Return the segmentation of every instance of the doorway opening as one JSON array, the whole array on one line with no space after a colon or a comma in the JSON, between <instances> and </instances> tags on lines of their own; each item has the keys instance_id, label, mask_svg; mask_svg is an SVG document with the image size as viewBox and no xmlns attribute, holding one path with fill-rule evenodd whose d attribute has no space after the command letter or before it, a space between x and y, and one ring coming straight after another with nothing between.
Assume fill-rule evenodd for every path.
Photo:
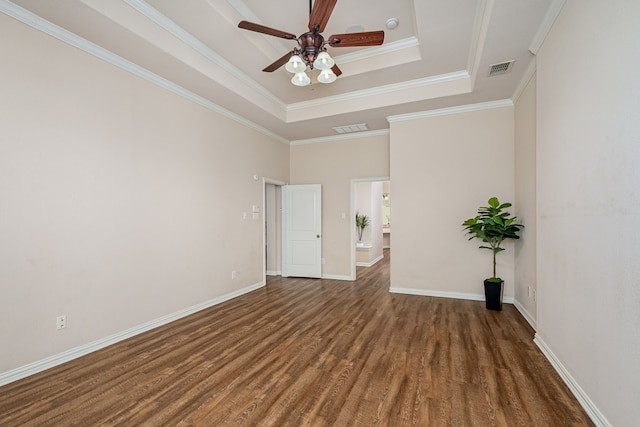
<instances>
[{"instance_id":1,"label":"doorway opening","mask_svg":"<svg viewBox=\"0 0 640 427\"><path fill-rule=\"evenodd\" d=\"M264 223L263 246L263 281L266 285L266 276L278 276L282 275L282 186L287 184L284 182L263 178L264 183L263 188Z\"/></svg>"},{"instance_id":2,"label":"doorway opening","mask_svg":"<svg viewBox=\"0 0 640 427\"><path fill-rule=\"evenodd\" d=\"M379 178L357 179L351 180L351 280L356 280L356 267L370 267L384 258L384 249L391 249L391 185L389 177L377 177ZM368 215L370 224L362 233L362 242L358 242L358 234L355 223L355 214Z\"/></svg>"}]
</instances>

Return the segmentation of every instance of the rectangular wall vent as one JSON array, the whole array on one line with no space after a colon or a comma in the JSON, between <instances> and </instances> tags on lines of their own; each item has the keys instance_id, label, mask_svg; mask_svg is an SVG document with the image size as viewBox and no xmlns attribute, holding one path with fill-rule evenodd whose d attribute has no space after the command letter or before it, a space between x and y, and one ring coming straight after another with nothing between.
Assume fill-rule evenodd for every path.
<instances>
[{"instance_id":1,"label":"rectangular wall vent","mask_svg":"<svg viewBox=\"0 0 640 427\"><path fill-rule=\"evenodd\" d=\"M516 60L512 60L510 61L504 62L491 65L490 66L489 76L491 77L493 76L505 74L510 72L513 64Z\"/></svg>"},{"instance_id":2,"label":"rectangular wall vent","mask_svg":"<svg viewBox=\"0 0 640 427\"><path fill-rule=\"evenodd\" d=\"M369 130L366 124L362 123L363 124L358 124L350 125L335 127L332 128L336 133L341 134L347 133L360 132Z\"/></svg>"}]
</instances>

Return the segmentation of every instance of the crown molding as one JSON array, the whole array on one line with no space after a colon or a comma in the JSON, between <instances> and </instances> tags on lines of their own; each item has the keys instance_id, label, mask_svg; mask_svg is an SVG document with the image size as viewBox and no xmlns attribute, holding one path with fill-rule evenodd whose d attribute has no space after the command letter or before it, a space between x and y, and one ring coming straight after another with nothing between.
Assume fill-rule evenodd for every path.
<instances>
[{"instance_id":1,"label":"crown molding","mask_svg":"<svg viewBox=\"0 0 640 427\"><path fill-rule=\"evenodd\" d=\"M529 51L536 56L542 46L547 36L565 4L567 0L553 0L544 18L529 47Z\"/></svg>"},{"instance_id":2,"label":"crown molding","mask_svg":"<svg viewBox=\"0 0 640 427\"><path fill-rule=\"evenodd\" d=\"M493 101L486 102L439 109L400 115L391 116L387 117L387 121L391 123L406 121L425 118L449 115L470 112L496 108L513 107L514 105L513 101L509 99Z\"/></svg>"},{"instance_id":3,"label":"crown molding","mask_svg":"<svg viewBox=\"0 0 640 427\"><path fill-rule=\"evenodd\" d=\"M389 129L383 129L381 130L376 130L361 132L357 132L345 134L335 135L324 137L312 138L301 140L294 140L290 141L289 145L293 146L314 144L339 141L346 140L363 138L381 136L389 136Z\"/></svg>"},{"instance_id":4,"label":"crown molding","mask_svg":"<svg viewBox=\"0 0 640 427\"><path fill-rule=\"evenodd\" d=\"M0 11L11 17L59 40L103 60L108 63L191 101L267 136L274 139L287 144L288 140L263 127L204 98L125 59L40 17L6 0L0 0Z\"/></svg>"},{"instance_id":5,"label":"crown molding","mask_svg":"<svg viewBox=\"0 0 640 427\"><path fill-rule=\"evenodd\" d=\"M268 25L263 22L243 0L227 0L226 2L218 0L205 0L207 4L218 12L222 16L226 18L231 25L235 27L240 20L245 20L264 25ZM269 56L276 57L282 55L282 52L293 50L290 43L285 43L284 39L273 37L246 37L259 49ZM265 52L265 47L269 48L270 52Z\"/></svg>"},{"instance_id":6,"label":"crown molding","mask_svg":"<svg viewBox=\"0 0 640 427\"><path fill-rule=\"evenodd\" d=\"M478 2L475 21L474 22L474 29L469 50L469 56L467 62L467 69L469 72L471 83L471 90L473 90L478 75L479 65L482 58L482 52L484 48L494 5L494 0L482 0Z\"/></svg>"},{"instance_id":7,"label":"crown molding","mask_svg":"<svg viewBox=\"0 0 640 427\"><path fill-rule=\"evenodd\" d=\"M395 92L409 89L411 90L442 83L445 83L469 78L469 73L465 70L455 72L412 80L355 91L333 96L326 97L313 100L289 104L287 106L287 112L317 107L376 95L383 95Z\"/></svg>"},{"instance_id":8,"label":"crown molding","mask_svg":"<svg viewBox=\"0 0 640 427\"><path fill-rule=\"evenodd\" d=\"M535 74L537 70L537 61L535 55L531 60L526 70L514 92L511 98L512 101L515 105L522 94L532 78Z\"/></svg>"},{"instance_id":9,"label":"crown molding","mask_svg":"<svg viewBox=\"0 0 640 427\"><path fill-rule=\"evenodd\" d=\"M420 46L419 40L415 37L410 37L392 42L386 43L382 45L345 54L332 56L341 65L348 63L377 57L383 55L394 53L400 50L409 49Z\"/></svg>"},{"instance_id":10,"label":"crown molding","mask_svg":"<svg viewBox=\"0 0 640 427\"><path fill-rule=\"evenodd\" d=\"M165 30L210 61L222 69L230 76L237 80L243 85L247 86L272 103L277 105L284 112L286 105L282 100L252 79L246 74L225 59L156 9L151 6L143 0L122 0L127 4Z\"/></svg>"}]
</instances>

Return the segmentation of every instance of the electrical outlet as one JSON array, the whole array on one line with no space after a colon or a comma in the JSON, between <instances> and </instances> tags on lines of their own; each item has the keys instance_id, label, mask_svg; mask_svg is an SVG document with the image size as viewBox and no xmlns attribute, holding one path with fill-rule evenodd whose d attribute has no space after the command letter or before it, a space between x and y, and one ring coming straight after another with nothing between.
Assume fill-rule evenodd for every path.
<instances>
[{"instance_id":1,"label":"electrical outlet","mask_svg":"<svg viewBox=\"0 0 640 427\"><path fill-rule=\"evenodd\" d=\"M67 322L66 315L61 315L56 317L56 329L58 330L65 329L67 325Z\"/></svg>"},{"instance_id":2,"label":"electrical outlet","mask_svg":"<svg viewBox=\"0 0 640 427\"><path fill-rule=\"evenodd\" d=\"M528 297L531 297L532 295L532 293L531 286L528 286Z\"/></svg>"},{"instance_id":3,"label":"electrical outlet","mask_svg":"<svg viewBox=\"0 0 640 427\"><path fill-rule=\"evenodd\" d=\"M237 273L235 270L231 272L231 279L236 279L237 277Z\"/></svg>"}]
</instances>

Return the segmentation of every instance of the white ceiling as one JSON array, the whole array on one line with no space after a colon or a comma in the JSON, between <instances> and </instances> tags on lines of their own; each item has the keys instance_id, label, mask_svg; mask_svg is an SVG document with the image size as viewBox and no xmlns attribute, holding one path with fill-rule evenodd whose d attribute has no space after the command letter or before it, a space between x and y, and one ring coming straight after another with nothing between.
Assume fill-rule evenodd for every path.
<instances>
[{"instance_id":1,"label":"white ceiling","mask_svg":"<svg viewBox=\"0 0 640 427\"><path fill-rule=\"evenodd\" d=\"M386 117L512 98L530 71L534 55L565 0L342 0L338 0L323 35L345 33L352 25L361 25L366 31L385 30L385 40L382 46L357 48L327 48L343 72L336 82L326 85L314 82L310 86L298 87L290 83L291 75L282 68L268 74L261 70L297 46L296 42L236 28L239 21L246 20L299 35L307 31L309 12L308 0L28 0L0 0L0 10L64 39L201 103L250 124L264 133L295 143L335 136L333 127L364 123L373 131L389 129ZM515 59L512 70L508 74L488 77L490 65ZM384 25L390 17L400 20L397 28L389 30Z\"/></svg>"}]
</instances>

